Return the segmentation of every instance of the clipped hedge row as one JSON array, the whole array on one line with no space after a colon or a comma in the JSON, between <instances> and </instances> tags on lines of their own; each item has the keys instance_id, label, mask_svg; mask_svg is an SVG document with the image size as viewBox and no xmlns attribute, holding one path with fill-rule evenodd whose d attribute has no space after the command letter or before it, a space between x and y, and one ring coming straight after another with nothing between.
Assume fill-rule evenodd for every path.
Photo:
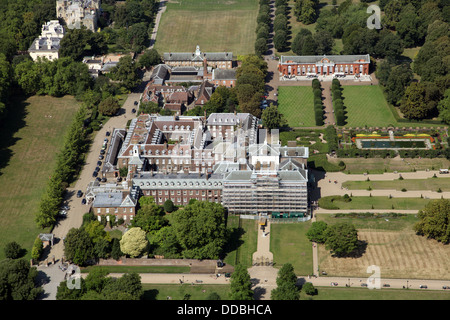
<instances>
[{"instance_id":1,"label":"clipped hedge row","mask_svg":"<svg viewBox=\"0 0 450 320\"><path fill-rule=\"evenodd\" d=\"M322 126L324 123L324 115L322 97L322 93L320 81L317 79L313 79L312 84L313 91L314 97L314 104L315 122L317 126Z\"/></svg>"},{"instance_id":2,"label":"clipped hedge row","mask_svg":"<svg viewBox=\"0 0 450 320\"><path fill-rule=\"evenodd\" d=\"M333 104L334 112L335 112L336 124L340 126L344 126L346 122L345 111L345 107L342 98L342 90L341 85L338 79L333 79L332 82L332 88L331 86Z\"/></svg>"}]
</instances>

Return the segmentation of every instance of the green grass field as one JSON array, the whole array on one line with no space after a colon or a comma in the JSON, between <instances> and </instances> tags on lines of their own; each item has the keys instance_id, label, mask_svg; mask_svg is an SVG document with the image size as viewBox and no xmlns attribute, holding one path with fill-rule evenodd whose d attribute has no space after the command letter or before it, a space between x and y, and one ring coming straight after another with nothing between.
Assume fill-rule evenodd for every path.
<instances>
[{"instance_id":1,"label":"green grass field","mask_svg":"<svg viewBox=\"0 0 450 320\"><path fill-rule=\"evenodd\" d=\"M286 224L278 223L272 223L270 227L271 228L270 249L273 254L274 264L275 268L280 268L283 264L288 263L292 264L297 275L305 275L312 274L313 270L313 261L311 244L307 238L306 233L312 222L308 221L307 222Z\"/></svg>"},{"instance_id":2,"label":"green grass field","mask_svg":"<svg viewBox=\"0 0 450 320\"><path fill-rule=\"evenodd\" d=\"M316 126L314 114L314 99L312 86L280 86L278 89L278 109L284 116L287 120L290 127L312 127Z\"/></svg>"},{"instance_id":3,"label":"green grass field","mask_svg":"<svg viewBox=\"0 0 450 320\"><path fill-rule=\"evenodd\" d=\"M384 158L348 158L344 159L336 158L329 161L336 166L342 159L346 166L344 172L350 174L359 174L367 172L374 174L381 174L385 172L391 172L395 171L402 172L410 172L416 170L436 170L442 168L450 168L450 161L444 158L436 158L432 159L424 158L405 158L404 161L397 158L390 159L390 158L382 159Z\"/></svg>"},{"instance_id":4,"label":"green grass field","mask_svg":"<svg viewBox=\"0 0 450 320\"><path fill-rule=\"evenodd\" d=\"M255 28L257 24L258 0L250 0L229 1L225 0L177 0L166 4L167 8L162 15L156 38L155 48L161 55L165 52L193 52L198 44L203 52L219 52L226 51L233 52L234 56L254 53L254 45L256 38Z\"/></svg>"},{"instance_id":5,"label":"green grass field","mask_svg":"<svg viewBox=\"0 0 450 320\"><path fill-rule=\"evenodd\" d=\"M372 190L379 189L391 189L400 190L405 189L409 191L418 190L424 190L437 191L440 187L441 191L450 191L450 178L443 178L439 178L417 179L410 179L382 181L347 181L343 183L343 187L345 187L351 190L366 190L370 187Z\"/></svg>"},{"instance_id":6,"label":"green grass field","mask_svg":"<svg viewBox=\"0 0 450 320\"><path fill-rule=\"evenodd\" d=\"M319 206L324 209L338 210L336 209L345 210L361 210L374 209L387 210L391 209L402 210L418 210L423 209L430 200L425 198L399 197L395 197L391 198L379 196L357 196L351 197L351 201L348 202L337 200L332 201L334 196L328 196L320 199L319 202Z\"/></svg>"},{"instance_id":7,"label":"green grass field","mask_svg":"<svg viewBox=\"0 0 450 320\"><path fill-rule=\"evenodd\" d=\"M0 134L3 138L0 142L0 217L2 222L0 226L0 248L3 248L7 242L15 241L28 251L26 257L30 257L31 248L35 238L42 230L38 229L34 220L40 199L45 190L48 178L52 174L56 161L56 153L60 151L63 144L64 133L70 124L79 105L73 97L56 98L45 96L33 96L24 101L17 98L11 100L12 105L7 117L2 122L0 126ZM0 249L0 260L4 258L4 252Z\"/></svg>"},{"instance_id":8,"label":"green grass field","mask_svg":"<svg viewBox=\"0 0 450 320\"><path fill-rule=\"evenodd\" d=\"M252 254L257 251L257 231L258 225L256 220L245 219L241 219L237 216L228 216L227 228L233 233L233 240L229 250L224 260L225 263L231 265L241 264L247 267L251 267L252 263Z\"/></svg>"},{"instance_id":9,"label":"green grass field","mask_svg":"<svg viewBox=\"0 0 450 320\"><path fill-rule=\"evenodd\" d=\"M397 126L397 122L392 113L383 94L381 86L376 85L371 86L342 86L343 90L342 94L344 98L344 104L346 113L346 127L362 127L366 126L371 127L377 127Z\"/></svg>"}]
</instances>

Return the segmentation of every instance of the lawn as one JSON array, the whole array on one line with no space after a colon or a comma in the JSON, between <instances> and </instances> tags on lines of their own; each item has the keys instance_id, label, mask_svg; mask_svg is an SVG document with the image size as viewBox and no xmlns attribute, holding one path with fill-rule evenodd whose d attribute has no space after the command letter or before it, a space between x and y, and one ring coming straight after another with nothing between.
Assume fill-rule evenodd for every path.
<instances>
[{"instance_id":1,"label":"lawn","mask_svg":"<svg viewBox=\"0 0 450 320\"><path fill-rule=\"evenodd\" d=\"M344 98L344 104L347 118L345 127L362 127L366 126L371 127L377 127L398 126L397 122L388 105L383 94L381 86L376 85L368 86L342 86L343 90L342 94Z\"/></svg>"},{"instance_id":2,"label":"lawn","mask_svg":"<svg viewBox=\"0 0 450 320\"><path fill-rule=\"evenodd\" d=\"M230 230L233 239L227 251L224 261L226 264L233 265L241 264L248 268L252 266L252 255L257 249L257 229L258 227L257 220L245 219L241 219L237 216L228 216L227 228Z\"/></svg>"},{"instance_id":3,"label":"lawn","mask_svg":"<svg viewBox=\"0 0 450 320\"><path fill-rule=\"evenodd\" d=\"M143 284L144 293L143 300L167 300L167 297L169 297L173 300L182 300L188 295L190 300L206 300L209 295L214 292L218 294L222 300L229 300L230 286L228 285L197 285L185 284L181 285L177 284Z\"/></svg>"},{"instance_id":4,"label":"lawn","mask_svg":"<svg viewBox=\"0 0 450 320\"><path fill-rule=\"evenodd\" d=\"M361 244L359 256L338 258L331 255L323 245L319 245L319 269L327 272L328 276L368 277L367 267L371 265L380 266L381 278L420 279L450 279L450 273L448 267L450 260L450 247L431 239L417 235L413 230L413 225L418 219L409 215L405 217L389 217L388 221L378 218L362 217L348 218L335 218L328 214L317 214L317 221L324 221L329 224L345 221L355 224L358 231L358 238Z\"/></svg>"},{"instance_id":5,"label":"lawn","mask_svg":"<svg viewBox=\"0 0 450 320\"><path fill-rule=\"evenodd\" d=\"M289 127L312 127L316 126L314 114L314 101L313 90L311 86L280 86L278 89L278 109L284 116L287 119Z\"/></svg>"},{"instance_id":6,"label":"lawn","mask_svg":"<svg viewBox=\"0 0 450 320\"><path fill-rule=\"evenodd\" d=\"M380 181L347 181L343 183L343 187L345 187L351 190L366 190L370 187L372 190L379 189L391 189L400 190L405 189L409 191L414 190L426 190L437 191L440 187L441 191L450 191L450 178L444 178L438 177L440 178L416 179L411 179Z\"/></svg>"},{"instance_id":7,"label":"lawn","mask_svg":"<svg viewBox=\"0 0 450 320\"><path fill-rule=\"evenodd\" d=\"M300 295L300 300L449 300L449 296L448 292L442 291L405 290L401 289L388 289L384 288L380 290L372 290L365 288L347 288L317 287L318 291L317 295L312 297L305 294Z\"/></svg>"},{"instance_id":8,"label":"lawn","mask_svg":"<svg viewBox=\"0 0 450 320\"><path fill-rule=\"evenodd\" d=\"M276 268L280 268L283 264L288 263L292 264L297 275L305 275L312 274L313 270L313 266L312 247L310 241L306 238L306 233L312 222L308 221L309 222L297 223L291 223L287 224L281 223L271 223L270 251L273 253L274 265Z\"/></svg>"},{"instance_id":9,"label":"lawn","mask_svg":"<svg viewBox=\"0 0 450 320\"><path fill-rule=\"evenodd\" d=\"M386 159L380 158L344 158L346 159L338 158L331 158L329 162L337 165L341 160L346 164L345 173L354 174L359 174L367 172L374 174L381 174L385 172L391 172L395 171L402 172L410 172L416 170L424 170L428 169L433 170L450 167L450 161L444 158L436 158L432 159L424 158L405 158L403 162L400 158Z\"/></svg>"},{"instance_id":10,"label":"lawn","mask_svg":"<svg viewBox=\"0 0 450 320\"><path fill-rule=\"evenodd\" d=\"M27 250L26 258L30 257L31 248L35 238L42 230L38 229L34 220L40 199L45 190L48 177L52 174L56 161L56 155L63 146L64 133L70 124L79 105L73 97L54 98L47 96L33 96L25 100L17 98L11 99L11 107L6 118L2 122L0 128L0 134L2 138L0 142L0 217L2 222L0 226L0 249L7 243L14 240ZM0 260L4 258L4 251L0 250Z\"/></svg>"},{"instance_id":11,"label":"lawn","mask_svg":"<svg viewBox=\"0 0 450 320\"><path fill-rule=\"evenodd\" d=\"M379 196L355 196L351 197L351 201L348 202L332 199L336 196L328 196L319 199L319 206L324 209L339 210L361 210L374 209L387 210L391 209L400 210L418 210L423 209L430 200L423 198L414 198L408 197L400 198L395 197L391 198Z\"/></svg>"},{"instance_id":12,"label":"lawn","mask_svg":"<svg viewBox=\"0 0 450 320\"><path fill-rule=\"evenodd\" d=\"M155 47L161 55L165 52L193 52L198 44L203 52L221 52L225 51L232 52L234 56L254 53L254 45L256 38L256 33L258 6L258 0L242 0L238 1L218 0L180 0L167 3L167 10L162 15L156 38Z\"/></svg>"}]
</instances>

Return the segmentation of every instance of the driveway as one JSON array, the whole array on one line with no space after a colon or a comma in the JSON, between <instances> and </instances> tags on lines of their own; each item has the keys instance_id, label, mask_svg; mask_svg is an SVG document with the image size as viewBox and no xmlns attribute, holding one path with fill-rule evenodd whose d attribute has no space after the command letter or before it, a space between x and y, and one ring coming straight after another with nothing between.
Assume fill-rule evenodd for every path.
<instances>
[{"instance_id":1,"label":"driveway","mask_svg":"<svg viewBox=\"0 0 450 320\"><path fill-rule=\"evenodd\" d=\"M57 265L64 255L64 248L63 239L71 228L80 228L83 215L89 211L89 205L81 205L81 201L89 183L93 180L92 174L97 164L99 154L107 131L111 132L115 128L125 128L127 121L134 116L131 111L134 107L134 101L139 101L141 93L130 93L123 106L120 115L110 118L103 128L96 132L89 150L86 154L86 158L85 163L74 186L67 189L66 197L64 201L70 208L65 219L59 219L52 231L55 237L54 246L41 257L41 263L48 259L49 262L54 258ZM79 189L83 192L83 196L79 199L76 194ZM40 270L46 274L46 270L53 270L47 267ZM45 299L51 298L53 296L47 296ZM56 279L50 275L49 278Z\"/></svg>"}]
</instances>

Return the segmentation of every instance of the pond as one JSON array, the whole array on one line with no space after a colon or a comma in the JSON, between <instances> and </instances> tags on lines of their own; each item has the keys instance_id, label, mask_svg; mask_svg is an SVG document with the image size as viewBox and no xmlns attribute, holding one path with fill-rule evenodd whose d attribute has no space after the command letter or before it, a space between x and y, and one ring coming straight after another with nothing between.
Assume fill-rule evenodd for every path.
<instances>
[{"instance_id":1,"label":"pond","mask_svg":"<svg viewBox=\"0 0 450 320\"><path fill-rule=\"evenodd\" d=\"M393 140L395 141L389 140L375 140L377 139L369 140L364 140L358 139L360 143L360 148L365 149L414 149L418 148L427 149L429 148L425 142L425 140Z\"/></svg>"}]
</instances>

